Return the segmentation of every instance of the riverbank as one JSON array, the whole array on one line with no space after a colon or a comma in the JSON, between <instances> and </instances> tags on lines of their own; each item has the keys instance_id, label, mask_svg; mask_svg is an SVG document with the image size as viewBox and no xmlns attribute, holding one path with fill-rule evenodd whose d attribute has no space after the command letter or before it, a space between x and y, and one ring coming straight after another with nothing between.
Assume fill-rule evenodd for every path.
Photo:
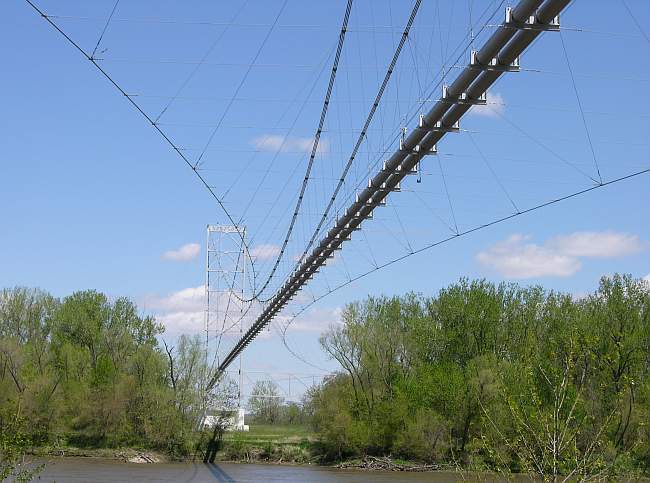
<instances>
[{"instance_id":1,"label":"riverbank","mask_svg":"<svg viewBox=\"0 0 650 483\"><path fill-rule=\"evenodd\" d=\"M428 464L416 461L396 459L389 456L380 457L368 456L361 458L352 458L335 461L325 461L318 441L303 440L299 442L254 442L237 440L233 441L223 441L221 449L217 453L215 461L235 463L274 464L303 465L312 465L330 468L376 471L433 472L443 469L452 469L436 464Z\"/></svg>"},{"instance_id":2,"label":"riverbank","mask_svg":"<svg viewBox=\"0 0 650 483\"><path fill-rule=\"evenodd\" d=\"M319 464L318 440L307 426L295 425L268 425L258 424L252 426L249 432L225 432L216 455L216 461L240 463L305 464ZM98 447L80 447L72 445L61 444L56 446L41 446L31 448L27 453L32 456L44 458L57 457L99 458L134 463L161 463L202 461L205 448L201 448L194 454L179 455L144 447L120 447L116 448ZM197 441L205 441L210 437L206 432L202 438L197 437Z\"/></svg>"},{"instance_id":3,"label":"riverbank","mask_svg":"<svg viewBox=\"0 0 650 483\"><path fill-rule=\"evenodd\" d=\"M461 480L471 480L493 482L508 480L515 481L531 481L531 474L502 474L477 470L473 471L449 466L431 465L385 457L367 457L330 463L324 463L314 456L307 458L291 458L286 456L293 452L281 444L268 451L252 446L243 451L247 455L238 459L227 459L233 455L226 448L218 453L216 463L204 464L201 457L180 459L171 458L161 453L132 448L110 449L90 449L70 448L46 451L42 449L30 452L33 458L28 464L45 463L41 481L68 481L87 481L86 477L93 476L93 481L116 481L109 476L118 473L137 475L144 479L159 475L159 481L179 481L174 479L163 479L162 475L181 474L192 476L186 481L211 482L215 480L199 477L202 472L217 477L217 481L239 481L231 476L241 473L263 475L274 478L279 475L287 475L286 481L332 481L395 481L395 473L399 472L399 481L455 482ZM617 481L650 483L650 479L636 475L618 476ZM81 478L75 480L71 475ZM320 479L327 474L326 480Z\"/></svg>"},{"instance_id":4,"label":"riverbank","mask_svg":"<svg viewBox=\"0 0 650 483\"><path fill-rule=\"evenodd\" d=\"M298 442L242 441L225 439L222 443L215 460L216 463L277 465L298 466L314 466L326 468L379 471L431 472L450 469L437 465L424 464L419 462L394 459L390 457L368 457L325 462L322 458L317 442L306 440ZM187 463L202 462L203 454L190 455L181 458L168 455L162 452L137 448L113 448L39 447L30 449L28 455L34 458L56 461L66 459L89 459L127 463L152 464Z\"/></svg>"},{"instance_id":5,"label":"riverbank","mask_svg":"<svg viewBox=\"0 0 650 483\"><path fill-rule=\"evenodd\" d=\"M162 452L137 448L80 448L68 446L70 447L40 447L32 448L26 453L30 456L38 458L77 458L98 459L127 462L130 463L166 463L187 461L185 459L172 457Z\"/></svg>"},{"instance_id":6,"label":"riverbank","mask_svg":"<svg viewBox=\"0 0 650 483\"><path fill-rule=\"evenodd\" d=\"M271 425L257 424L251 426L249 432L228 432L224 434L216 457L217 461L227 462L258 463L258 462L278 464L286 463L291 464L317 464L321 462L318 439L309 427L301 425Z\"/></svg>"}]
</instances>

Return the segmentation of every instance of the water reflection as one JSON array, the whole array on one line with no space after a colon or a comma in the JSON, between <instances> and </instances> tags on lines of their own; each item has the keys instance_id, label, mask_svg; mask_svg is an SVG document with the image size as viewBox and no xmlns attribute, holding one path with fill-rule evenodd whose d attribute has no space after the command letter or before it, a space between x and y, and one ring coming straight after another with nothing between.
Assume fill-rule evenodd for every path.
<instances>
[{"instance_id":1,"label":"water reflection","mask_svg":"<svg viewBox=\"0 0 650 483\"><path fill-rule=\"evenodd\" d=\"M236 481L223 469L217 464L211 463L205 463L205 465L215 478L219 482L234 482Z\"/></svg>"},{"instance_id":2,"label":"water reflection","mask_svg":"<svg viewBox=\"0 0 650 483\"><path fill-rule=\"evenodd\" d=\"M159 482L210 483L220 482L265 483L281 482L298 483L323 483L327 482L348 483L383 483L394 482L421 483L425 482L444 483L452 483L462 479L458 474L441 472L429 473L371 472L352 470L343 470L314 466L289 466L222 463L214 464L193 463L137 464L91 458L62 458L50 460L40 478L40 482L101 483L133 483L138 481Z\"/></svg>"}]
</instances>

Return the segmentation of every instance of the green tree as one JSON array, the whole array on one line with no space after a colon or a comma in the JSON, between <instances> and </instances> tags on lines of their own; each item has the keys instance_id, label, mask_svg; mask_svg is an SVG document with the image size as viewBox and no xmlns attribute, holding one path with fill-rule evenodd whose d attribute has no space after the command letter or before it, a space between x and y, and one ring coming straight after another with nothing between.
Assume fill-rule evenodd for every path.
<instances>
[{"instance_id":1,"label":"green tree","mask_svg":"<svg viewBox=\"0 0 650 483\"><path fill-rule=\"evenodd\" d=\"M536 287L524 288L514 285L461 279L430 299L411 294L402 297L372 298L346 306L341 323L322 335L321 344L328 355L339 363L342 372L309 393L309 409L329 457L392 453L428 461L453 462L480 469L532 472L547 480L605 478L648 471L650 441L647 421L650 396L650 285L628 276L603 277L596 293L581 299Z\"/></svg>"},{"instance_id":2,"label":"green tree","mask_svg":"<svg viewBox=\"0 0 650 483\"><path fill-rule=\"evenodd\" d=\"M280 394L278 385L272 381L260 380L255 383L249 399L249 405L256 420L263 423L272 424L277 423L280 417L284 399Z\"/></svg>"}]
</instances>

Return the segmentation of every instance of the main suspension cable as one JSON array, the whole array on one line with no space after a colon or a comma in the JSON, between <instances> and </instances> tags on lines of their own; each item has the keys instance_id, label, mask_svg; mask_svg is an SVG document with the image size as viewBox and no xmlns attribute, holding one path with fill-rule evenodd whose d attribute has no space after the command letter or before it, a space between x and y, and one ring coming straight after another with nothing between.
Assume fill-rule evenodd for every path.
<instances>
[{"instance_id":1,"label":"main suspension cable","mask_svg":"<svg viewBox=\"0 0 650 483\"><path fill-rule=\"evenodd\" d=\"M225 214L230 222L233 226L237 225L234 219L224 204L222 199L216 193L213 188L201 174L196 167L181 150L161 128L150 115L148 115L140 105L134 101L133 97L128 94L105 69L75 41L54 22L50 16L49 16L30 0L25 0L32 8L62 36L70 44L84 56L128 101L152 126L172 148L188 167L192 170L194 174L217 202L221 209ZM247 257L251 264L253 275L253 293L256 292L255 282L256 278L255 270L248 246L241 231L237 230L240 239L244 248ZM250 301L248 300L241 300L244 302Z\"/></svg>"},{"instance_id":2,"label":"main suspension cable","mask_svg":"<svg viewBox=\"0 0 650 483\"><path fill-rule=\"evenodd\" d=\"M495 219L484 224L478 225L434 242L428 244L413 251L379 265L346 281L330 289L323 294L315 298L302 307L298 312L294 313L281 330L280 336L286 349L295 357L308 365L322 369L300 356L288 345L286 334L291 324L302 314L318 302L333 293L357 281L403 260L459 238L505 222L523 215L575 198L593 191L650 173L650 168L646 168L590 187L547 201L526 209Z\"/></svg>"},{"instance_id":3,"label":"main suspension cable","mask_svg":"<svg viewBox=\"0 0 650 483\"><path fill-rule=\"evenodd\" d=\"M397 48L394 53L390 64L362 129L357 139L356 143L326 208L323 213L319 222L303 252L296 263L295 268L299 267L309 252L317 238L342 187L360 147L366 137L366 133L371 123L391 77L409 33L421 4L421 0L416 0Z\"/></svg>"},{"instance_id":4,"label":"main suspension cable","mask_svg":"<svg viewBox=\"0 0 650 483\"><path fill-rule=\"evenodd\" d=\"M348 0L340 32L335 56L322 108L319 122L313 142L309 160L306 171L290 223L283 242L270 273L258 291L258 295L262 293L267 287L273 278L286 250L288 243L296 223L310 177L314 161L317 153L322 132L329 108L330 100L337 74L340 59L346 35L348 24L353 2L353 0Z\"/></svg>"}]
</instances>

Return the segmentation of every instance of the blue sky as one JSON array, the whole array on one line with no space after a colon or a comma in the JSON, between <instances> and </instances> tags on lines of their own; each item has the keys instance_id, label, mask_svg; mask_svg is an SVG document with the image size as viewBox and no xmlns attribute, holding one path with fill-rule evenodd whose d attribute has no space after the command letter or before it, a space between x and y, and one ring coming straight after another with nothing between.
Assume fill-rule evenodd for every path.
<instances>
[{"instance_id":1,"label":"blue sky","mask_svg":"<svg viewBox=\"0 0 650 483\"><path fill-rule=\"evenodd\" d=\"M3 58L0 175L0 201L3 211L0 245L0 286L35 286L61 296L92 287L114 296L128 295L169 324L170 338L183 331L200 332L206 223L228 223L224 214L187 166L108 81L24 2L12 0L0 6L0 52ZM561 19L570 72L558 33L546 33L521 57L524 71L504 76L488 93L489 107L464 117L461 133L447 136L439 147L439 157L426 157L420 184L412 177L351 243L287 314L334 286L379 264L445 237L457 226L461 231L513 212L508 196L522 209L590 186L598 168L606 181L650 166L650 42L650 4L644 0L576 1ZM159 124L193 161L197 159L214 131L200 169L233 214L248 226L260 279L267 275L288 224L319 116L345 2L261 1L241 2L143 2L119 4L96 53L100 63L153 118L172 100ZM371 294L396 294L415 290L428 295L464 276L542 285L580 295L594 290L601 275L625 271L641 278L650 274L649 180L645 174L463 237L385 268L328 296L301 316L289 332L289 342L320 367L333 368L318 349L317 334L337 319L340 306ZM474 0L466 2L425 1L365 144L335 208L341 209L394 144L401 126L414 127L408 116L425 110L439 95L442 68L450 82L468 58L470 17L478 46L502 16L499 2ZM322 140L298 225L271 289L280 285L310 235L357 136L410 11L410 1L356 1ZM36 3L90 53L93 49L115 2L42 1ZM251 369L308 372L315 370L288 355L272 331L249 348L245 366ZM577 101L582 102L587 132Z\"/></svg>"}]
</instances>

